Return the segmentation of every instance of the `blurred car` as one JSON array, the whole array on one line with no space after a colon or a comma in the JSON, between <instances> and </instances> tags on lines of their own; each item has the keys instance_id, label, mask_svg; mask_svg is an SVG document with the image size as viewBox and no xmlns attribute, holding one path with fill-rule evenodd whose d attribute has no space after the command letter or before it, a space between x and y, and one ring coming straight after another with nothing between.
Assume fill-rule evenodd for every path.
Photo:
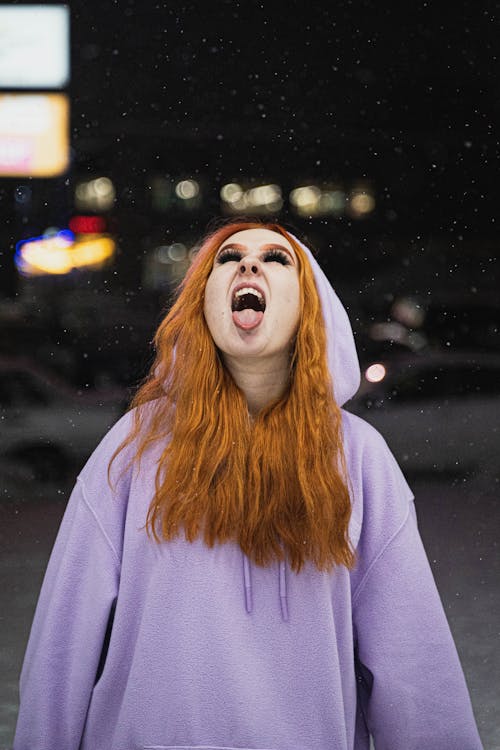
<instances>
[{"instance_id":1,"label":"blurred car","mask_svg":"<svg viewBox=\"0 0 500 750\"><path fill-rule=\"evenodd\" d=\"M39 367L27 358L0 357L0 459L30 470L34 479L47 480L64 479L80 468L107 431L125 411L127 396L126 389L107 390L103 392L76 390L59 377Z\"/></svg>"},{"instance_id":2,"label":"blurred car","mask_svg":"<svg viewBox=\"0 0 500 750\"><path fill-rule=\"evenodd\" d=\"M386 360L375 361L364 367L361 386L356 395L346 406L347 410L362 417L381 432L403 469L411 471L442 471L462 474L475 470L493 461L500 462L500 355L480 352L465 352L427 351L421 354L403 355Z\"/></svg>"}]
</instances>

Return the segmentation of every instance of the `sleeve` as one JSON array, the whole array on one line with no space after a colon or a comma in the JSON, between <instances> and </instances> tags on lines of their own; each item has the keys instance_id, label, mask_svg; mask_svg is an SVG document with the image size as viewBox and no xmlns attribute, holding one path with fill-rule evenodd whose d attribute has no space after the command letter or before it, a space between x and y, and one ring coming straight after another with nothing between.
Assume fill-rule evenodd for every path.
<instances>
[{"instance_id":1,"label":"sleeve","mask_svg":"<svg viewBox=\"0 0 500 750\"><path fill-rule=\"evenodd\" d=\"M465 680L453 639L418 529L412 494L392 454L382 440L382 452L378 456L378 478L374 485L365 482L364 504L369 506L361 543L364 559L353 596L353 614L359 699L366 724L374 739L376 750L457 750L482 750ZM375 544L370 525L375 527ZM385 541L381 541L385 527Z\"/></svg>"},{"instance_id":2,"label":"sleeve","mask_svg":"<svg viewBox=\"0 0 500 750\"><path fill-rule=\"evenodd\" d=\"M24 660L20 682L20 706L13 750L78 750L80 743L90 699L96 678L110 614L117 594L119 577L119 558L109 538L85 497L85 488L80 477L71 494L51 555L40 593Z\"/></svg>"}]
</instances>

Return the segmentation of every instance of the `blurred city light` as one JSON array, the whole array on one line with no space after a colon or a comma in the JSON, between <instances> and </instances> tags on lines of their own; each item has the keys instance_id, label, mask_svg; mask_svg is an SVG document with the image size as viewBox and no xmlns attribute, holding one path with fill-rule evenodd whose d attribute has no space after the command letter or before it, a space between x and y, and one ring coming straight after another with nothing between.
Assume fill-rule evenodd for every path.
<instances>
[{"instance_id":1,"label":"blurred city light","mask_svg":"<svg viewBox=\"0 0 500 750\"><path fill-rule=\"evenodd\" d=\"M179 262L185 260L187 256L187 249L185 245L181 243L174 243L168 247L168 255L170 259L174 262Z\"/></svg>"},{"instance_id":2,"label":"blurred city light","mask_svg":"<svg viewBox=\"0 0 500 750\"><path fill-rule=\"evenodd\" d=\"M196 181L191 179L181 180L183 181L178 182L175 188L175 192L178 197L183 200L191 200L195 198L199 195L200 189L199 185Z\"/></svg>"},{"instance_id":3,"label":"blurred city light","mask_svg":"<svg viewBox=\"0 0 500 750\"><path fill-rule=\"evenodd\" d=\"M330 213L338 215L342 214L344 212L346 203L346 196L344 191L340 189L336 189L332 190L323 191L320 202L320 205L324 213Z\"/></svg>"},{"instance_id":4,"label":"blurred city light","mask_svg":"<svg viewBox=\"0 0 500 750\"><path fill-rule=\"evenodd\" d=\"M372 339L376 341L394 341L400 343L405 343L408 335L408 329L398 322L392 321L390 322L373 323L369 328L369 334Z\"/></svg>"},{"instance_id":5,"label":"blurred city light","mask_svg":"<svg viewBox=\"0 0 500 750\"><path fill-rule=\"evenodd\" d=\"M162 212L167 211L171 203L172 189L171 181L162 176L156 176L151 179L150 186L152 207L154 211Z\"/></svg>"},{"instance_id":6,"label":"blurred city light","mask_svg":"<svg viewBox=\"0 0 500 750\"><path fill-rule=\"evenodd\" d=\"M100 216L91 216L79 215L71 218L69 222L69 228L73 233L78 234L101 233L105 231L106 227L106 222L104 218Z\"/></svg>"},{"instance_id":7,"label":"blurred city light","mask_svg":"<svg viewBox=\"0 0 500 750\"><path fill-rule=\"evenodd\" d=\"M50 177L60 175L66 171L69 161L69 104L67 96L63 94L0 94L0 176L13 177L23 176L36 177Z\"/></svg>"},{"instance_id":8,"label":"blurred city light","mask_svg":"<svg viewBox=\"0 0 500 750\"><path fill-rule=\"evenodd\" d=\"M393 304L391 310L391 314L394 319L410 328L418 328L423 324L425 317L425 311L420 303L416 300L410 297L397 298Z\"/></svg>"},{"instance_id":9,"label":"blurred city light","mask_svg":"<svg viewBox=\"0 0 500 750\"><path fill-rule=\"evenodd\" d=\"M1 49L0 62L0 88L46 89L60 89L67 85L69 78L69 6L63 5L37 4L39 5L3 5L0 10Z\"/></svg>"},{"instance_id":10,"label":"blurred city light","mask_svg":"<svg viewBox=\"0 0 500 750\"><path fill-rule=\"evenodd\" d=\"M28 185L18 185L15 190L14 199L17 204L21 206L26 206L30 204L32 200L32 188Z\"/></svg>"},{"instance_id":11,"label":"blurred city light","mask_svg":"<svg viewBox=\"0 0 500 750\"><path fill-rule=\"evenodd\" d=\"M373 195L366 188L354 188L350 194L348 204L348 212L355 218L363 218L372 212L375 207L375 200Z\"/></svg>"},{"instance_id":12,"label":"blurred city light","mask_svg":"<svg viewBox=\"0 0 500 750\"><path fill-rule=\"evenodd\" d=\"M278 185L272 184L251 188L251 189L247 191L247 202L250 207L259 209L260 208L270 211L274 211L279 210L282 206L282 198L281 189Z\"/></svg>"},{"instance_id":13,"label":"blurred city light","mask_svg":"<svg viewBox=\"0 0 500 750\"><path fill-rule=\"evenodd\" d=\"M291 191L289 198L291 204L298 215L304 217L310 216L315 217L330 215L338 215L343 214L346 200L344 191L339 188L321 188L316 185L299 186Z\"/></svg>"},{"instance_id":14,"label":"blurred city light","mask_svg":"<svg viewBox=\"0 0 500 750\"><path fill-rule=\"evenodd\" d=\"M142 281L145 287L152 289L161 289L176 284L181 281L185 274L192 258L192 254L184 243L178 242L158 246L146 255L143 267Z\"/></svg>"},{"instance_id":15,"label":"blurred city light","mask_svg":"<svg viewBox=\"0 0 500 750\"><path fill-rule=\"evenodd\" d=\"M84 268L97 270L107 264L113 256L115 251L115 243L111 237L99 234L90 234L77 237L69 230L62 230L55 233L53 229L42 236L18 242L16 246L15 263L20 274L24 276L63 275L68 273L75 269Z\"/></svg>"},{"instance_id":16,"label":"blurred city light","mask_svg":"<svg viewBox=\"0 0 500 750\"><path fill-rule=\"evenodd\" d=\"M75 203L78 210L107 211L113 207L116 195L114 186L111 180L106 177L99 177L88 181L78 183L75 192Z\"/></svg>"},{"instance_id":17,"label":"blurred city light","mask_svg":"<svg viewBox=\"0 0 500 750\"><path fill-rule=\"evenodd\" d=\"M372 383L376 383L382 381L386 374L386 370L384 366L380 363L376 363L371 365L367 368L365 372L365 376L366 380Z\"/></svg>"},{"instance_id":18,"label":"blurred city light","mask_svg":"<svg viewBox=\"0 0 500 750\"><path fill-rule=\"evenodd\" d=\"M321 197L321 190L316 186L312 185L295 188L290 194L290 201L299 214L307 214L315 212Z\"/></svg>"},{"instance_id":19,"label":"blurred city light","mask_svg":"<svg viewBox=\"0 0 500 750\"><path fill-rule=\"evenodd\" d=\"M282 207L283 203L281 187L275 184L268 184L251 187L245 189L237 183L228 183L221 188L220 194L222 201L222 207L226 213L237 213L249 209L255 214L264 214L279 211Z\"/></svg>"},{"instance_id":20,"label":"blurred city light","mask_svg":"<svg viewBox=\"0 0 500 750\"><path fill-rule=\"evenodd\" d=\"M244 190L239 184L235 183L228 183L221 188L220 192L220 196L223 202L229 204L234 205L238 203L242 200L244 194Z\"/></svg>"}]
</instances>

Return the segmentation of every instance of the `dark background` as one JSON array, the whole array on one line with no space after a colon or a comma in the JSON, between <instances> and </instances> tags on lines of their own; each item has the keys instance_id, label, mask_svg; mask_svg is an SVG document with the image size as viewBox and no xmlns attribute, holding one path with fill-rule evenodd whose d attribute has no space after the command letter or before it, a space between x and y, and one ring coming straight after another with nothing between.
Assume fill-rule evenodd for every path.
<instances>
[{"instance_id":1,"label":"dark background","mask_svg":"<svg viewBox=\"0 0 500 750\"><path fill-rule=\"evenodd\" d=\"M44 279L23 295L32 302L35 327L52 321L51 348L62 346L56 299L73 289L90 288L97 298L114 291L150 317L147 335L156 327L168 294L151 299L142 288L141 269L151 247L166 242L194 243L220 211L219 189L228 180L279 183L286 200L277 218L302 233L318 251L321 263L353 312L353 321L384 319L397 293L415 294L423 304L495 304L498 299L498 139L499 81L497 56L498 4L458 3L451 10L441 3L382 4L367 2L179 3L125 1L117 3L72 2L71 161L69 172L56 180L0 180L0 219L2 226L0 293L14 299L21 289L12 261L15 242L39 234L48 226L65 227L74 212L74 190L80 180L106 174L115 184L116 202L106 217L118 243L117 261L107 271L88 275L77 272L55 282ZM332 180L347 189L363 180L374 190L376 208L367 218L298 218L285 197L294 186ZM159 175L173 184L187 176L199 180L204 197L195 211L173 204L167 212L154 211L150 183ZM101 349L110 352L126 343L119 327L101 337ZM147 370L148 358L133 363L120 379L133 383ZM32 202L21 207L14 199L19 183L31 186ZM85 385L89 378L82 364L66 374ZM127 329L136 349L143 347L145 331ZM78 351L85 332L65 338ZM449 331L435 331L437 341L449 338ZM86 359L97 353L88 341ZM57 350L41 356L57 361Z\"/></svg>"},{"instance_id":2,"label":"dark background","mask_svg":"<svg viewBox=\"0 0 500 750\"><path fill-rule=\"evenodd\" d=\"M353 312L353 321L384 319L397 293L415 294L423 304L495 304L498 299L498 136L499 84L497 54L498 4L458 3L451 10L441 3L381 4L370 2L179 3L125 1L117 3L72 2L71 167L59 180L0 180L0 219L2 226L0 293L14 299L21 287L12 263L15 242L40 233L48 226L65 227L75 211L73 196L79 180L105 174L115 185L117 201L106 217L118 243L117 261L107 271L88 275L77 272L56 283L43 279L23 295L35 303L36 326L49 319L58 328L57 298L74 289L90 288L97 297L114 291L150 317L149 335L168 296L149 298L140 278L145 258L153 246L166 242L194 243L220 211L219 189L227 181L275 182L282 186L285 202L277 218L303 234L318 251L321 263ZM374 191L376 207L367 218L298 218L285 198L296 185L333 180L347 189L364 180ZM160 175L173 184L187 176L199 180L204 197L195 211L176 205L161 213L152 208L151 180ZM101 353L126 344L119 327L100 338ZM19 206L13 199L21 181L33 189L30 206ZM136 383L150 360L137 360L121 379ZM127 329L136 349L143 347L145 331ZM83 365L66 374L85 384L89 378ZM78 350L85 332L65 339ZM51 338L52 348L62 346L61 330ZM435 340L449 339L449 331L435 331ZM95 353L93 343L87 342L87 359Z\"/></svg>"}]
</instances>

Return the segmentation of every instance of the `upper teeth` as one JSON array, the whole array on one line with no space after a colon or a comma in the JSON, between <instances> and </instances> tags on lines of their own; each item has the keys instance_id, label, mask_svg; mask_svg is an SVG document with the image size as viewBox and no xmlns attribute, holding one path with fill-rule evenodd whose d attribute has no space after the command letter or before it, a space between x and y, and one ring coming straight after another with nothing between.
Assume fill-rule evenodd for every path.
<instances>
[{"instance_id":1,"label":"upper teeth","mask_svg":"<svg viewBox=\"0 0 500 750\"><path fill-rule=\"evenodd\" d=\"M259 291L254 288L250 287L244 287L236 291L235 296L235 297L239 297L246 294L253 294L259 298L261 300L263 300L263 296Z\"/></svg>"}]
</instances>

